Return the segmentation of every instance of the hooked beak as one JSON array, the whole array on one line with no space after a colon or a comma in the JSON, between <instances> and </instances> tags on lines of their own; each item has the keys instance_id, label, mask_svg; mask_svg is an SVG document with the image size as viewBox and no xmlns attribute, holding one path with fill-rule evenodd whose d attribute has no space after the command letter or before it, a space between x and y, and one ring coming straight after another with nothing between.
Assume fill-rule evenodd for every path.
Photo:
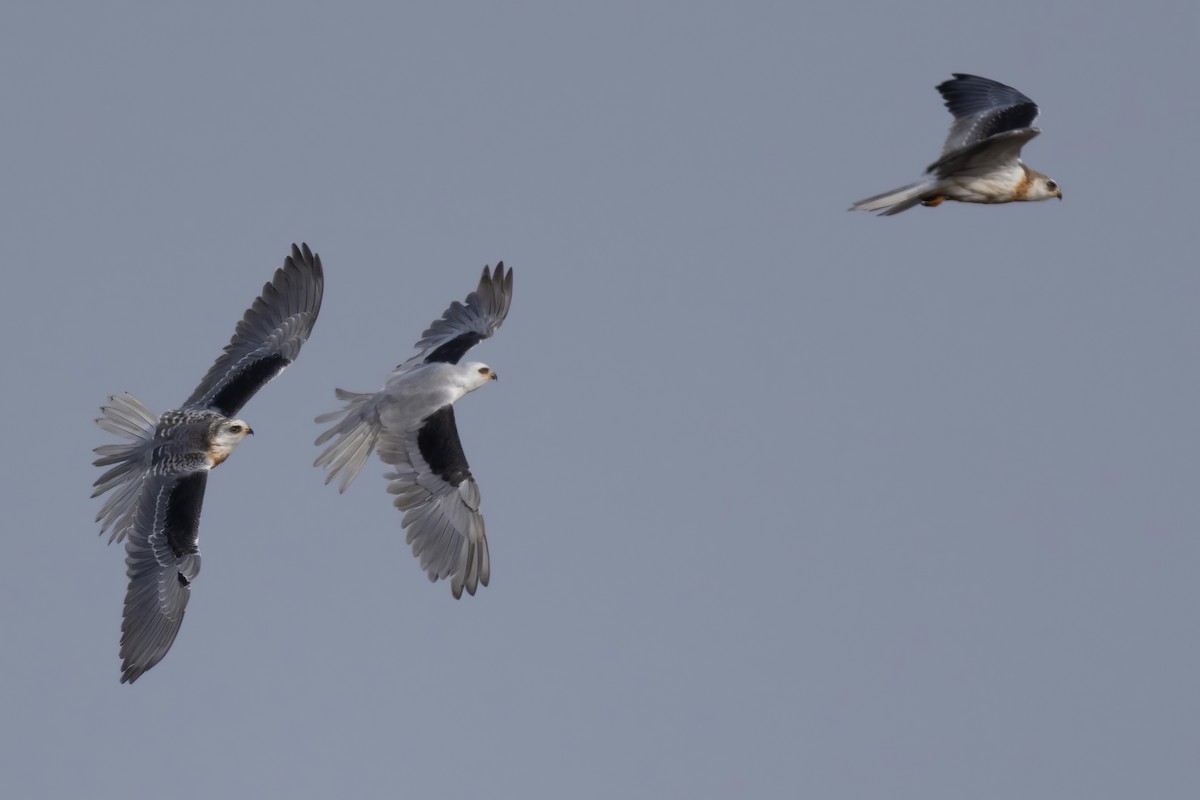
<instances>
[{"instance_id":1,"label":"hooked beak","mask_svg":"<svg viewBox=\"0 0 1200 800\"><path fill-rule=\"evenodd\" d=\"M1060 188L1060 190L1058 190L1056 194L1057 198L1061 201L1063 198L1063 193Z\"/></svg>"},{"instance_id":2,"label":"hooked beak","mask_svg":"<svg viewBox=\"0 0 1200 800\"><path fill-rule=\"evenodd\" d=\"M498 374L493 371L492 370L490 377L490 379L494 381L498 380Z\"/></svg>"},{"instance_id":3,"label":"hooked beak","mask_svg":"<svg viewBox=\"0 0 1200 800\"><path fill-rule=\"evenodd\" d=\"M249 435L253 435L254 433L253 429L247 427L247 434Z\"/></svg>"}]
</instances>

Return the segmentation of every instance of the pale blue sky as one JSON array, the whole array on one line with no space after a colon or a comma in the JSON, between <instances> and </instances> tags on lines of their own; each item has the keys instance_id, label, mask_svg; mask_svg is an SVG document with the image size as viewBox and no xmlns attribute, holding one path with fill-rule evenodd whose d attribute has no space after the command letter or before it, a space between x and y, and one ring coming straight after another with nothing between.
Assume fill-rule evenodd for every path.
<instances>
[{"instance_id":1,"label":"pale blue sky","mask_svg":"<svg viewBox=\"0 0 1200 800\"><path fill-rule=\"evenodd\" d=\"M316 4L15 4L0 15L5 157L0 160L0 229L7 286L0 299L7 457L0 466L8 544L0 568L0 791L6 797L823 798L1194 798L1200 790L1200 559L1197 420L1200 277L1195 252L1200 11L1190 3L995 3ZM328 281L322 316L299 361L243 409L256 434L210 477L200 533L204 562L180 637L166 659L131 687L117 683L124 552L97 538L91 449L107 438L92 422L107 394L128 390L161 412L187 397L294 240L321 253ZM426 580L406 547L376 462L340 497L313 467L316 414L335 408L333 387L373 391L430 322L499 258L516 270L513 310L499 335L473 352L503 378L458 405L462 441L481 488L492 553L492 586L460 602ZM1044 109L1025 160L1062 183L1064 203L918 208L888 220L844 211L852 201L914 179L937 154L950 121L933 87L954 72L980 73L1020 88Z\"/></svg>"}]
</instances>

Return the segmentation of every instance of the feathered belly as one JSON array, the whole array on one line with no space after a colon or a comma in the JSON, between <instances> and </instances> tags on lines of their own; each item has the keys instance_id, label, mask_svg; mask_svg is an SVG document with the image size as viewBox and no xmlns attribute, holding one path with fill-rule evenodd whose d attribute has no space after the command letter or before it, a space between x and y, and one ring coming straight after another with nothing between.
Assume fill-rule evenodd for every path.
<instances>
[{"instance_id":1,"label":"feathered belly","mask_svg":"<svg viewBox=\"0 0 1200 800\"><path fill-rule=\"evenodd\" d=\"M986 179L954 179L950 185L945 187L944 194L951 199L962 202L979 203L1000 203L1011 202L1015 197L1013 184L1001 181Z\"/></svg>"},{"instance_id":2,"label":"feathered belly","mask_svg":"<svg viewBox=\"0 0 1200 800\"><path fill-rule=\"evenodd\" d=\"M379 407L379 418L384 427L394 431L406 430L417 426L427 417L446 405L451 405L458 397L442 388L433 388L413 382L389 385L389 393Z\"/></svg>"},{"instance_id":3,"label":"feathered belly","mask_svg":"<svg viewBox=\"0 0 1200 800\"><path fill-rule=\"evenodd\" d=\"M465 393L464 389L454 383L452 366L440 363L425 365L388 381L385 388L386 399L380 408L380 417L384 424L391 428L412 426L444 406L452 404Z\"/></svg>"},{"instance_id":4,"label":"feathered belly","mask_svg":"<svg viewBox=\"0 0 1200 800\"><path fill-rule=\"evenodd\" d=\"M1002 203L1014 201L1027 178L1020 167L987 172L982 174L962 174L945 179L942 191L947 197L961 202L984 203Z\"/></svg>"}]
</instances>

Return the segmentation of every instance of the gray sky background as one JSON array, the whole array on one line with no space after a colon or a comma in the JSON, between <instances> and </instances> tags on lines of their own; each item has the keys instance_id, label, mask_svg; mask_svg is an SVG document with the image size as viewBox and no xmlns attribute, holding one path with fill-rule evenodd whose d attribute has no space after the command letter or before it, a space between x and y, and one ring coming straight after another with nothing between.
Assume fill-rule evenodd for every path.
<instances>
[{"instance_id":1,"label":"gray sky background","mask_svg":"<svg viewBox=\"0 0 1200 800\"><path fill-rule=\"evenodd\" d=\"M0 225L6 287L0 297L6 457L0 465L7 539L0 567L0 787L5 797L438 797L1195 798L1200 792L1200 535L1196 203L1200 10L1192 3L989 3L329 4L10 4L0 25L5 120ZM205 563L174 650L132 688L117 683L124 551L97 538L91 449L109 439L92 422L107 395L128 390L160 412L187 397L294 240L321 253L328 277L322 317L299 360L243 410L257 432L210 478L200 532ZM406 547L376 460L342 496L314 468L315 415L336 407L333 387L373 391L436 316L499 258L515 268L515 300L505 328L473 353L502 377L457 406L462 439L481 488L492 553L493 585L461 602L426 580ZM1041 104L1043 132L1024 157L1064 186L1064 203L918 208L888 220L845 212L850 202L912 180L936 156L951 120L933 87L959 70L1011 83Z\"/></svg>"}]
</instances>

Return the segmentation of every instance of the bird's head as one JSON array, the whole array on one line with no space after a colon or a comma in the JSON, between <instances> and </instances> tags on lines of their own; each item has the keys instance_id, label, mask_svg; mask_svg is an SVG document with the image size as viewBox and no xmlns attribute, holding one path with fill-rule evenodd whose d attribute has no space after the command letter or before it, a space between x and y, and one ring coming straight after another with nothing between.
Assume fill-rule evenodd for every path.
<instances>
[{"instance_id":1,"label":"bird's head","mask_svg":"<svg viewBox=\"0 0 1200 800\"><path fill-rule=\"evenodd\" d=\"M223 462L237 445L248 435L253 434L253 430L244 420L236 419L221 419L211 428L211 439L209 447L209 456L214 460L214 465Z\"/></svg>"},{"instance_id":2,"label":"bird's head","mask_svg":"<svg viewBox=\"0 0 1200 800\"><path fill-rule=\"evenodd\" d=\"M479 388L494 380L498 380L497 374L489 367L483 363L475 362L469 362L462 365L464 380L464 386L468 392Z\"/></svg>"},{"instance_id":3,"label":"bird's head","mask_svg":"<svg viewBox=\"0 0 1200 800\"><path fill-rule=\"evenodd\" d=\"M1037 173L1036 178L1032 183L1030 199L1039 200L1044 199L1048 199L1053 197L1061 200L1063 195L1061 188L1056 181L1041 173Z\"/></svg>"}]
</instances>

